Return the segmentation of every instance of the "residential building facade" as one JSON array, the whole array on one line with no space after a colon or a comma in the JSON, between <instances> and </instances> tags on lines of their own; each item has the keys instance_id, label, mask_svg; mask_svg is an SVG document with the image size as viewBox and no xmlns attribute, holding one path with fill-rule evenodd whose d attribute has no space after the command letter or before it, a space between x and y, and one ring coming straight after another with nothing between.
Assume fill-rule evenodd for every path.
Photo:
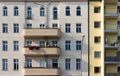
<instances>
[{"instance_id":1,"label":"residential building facade","mask_svg":"<svg viewBox=\"0 0 120 76\"><path fill-rule=\"evenodd\" d=\"M1 62L0 69L1 67L0 74L2 76L54 76L88 76L88 1L86 0L49 0L51 1L45 0L0 0L0 26L1 29L0 34L0 47L1 45L0 54L0 64Z\"/></svg>"}]
</instances>

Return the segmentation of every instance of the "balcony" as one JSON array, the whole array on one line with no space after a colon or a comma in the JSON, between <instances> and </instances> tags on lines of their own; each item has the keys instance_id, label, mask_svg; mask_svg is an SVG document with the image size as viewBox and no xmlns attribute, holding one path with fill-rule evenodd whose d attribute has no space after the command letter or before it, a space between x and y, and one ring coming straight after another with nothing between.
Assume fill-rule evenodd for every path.
<instances>
[{"instance_id":1,"label":"balcony","mask_svg":"<svg viewBox=\"0 0 120 76\"><path fill-rule=\"evenodd\" d=\"M119 14L118 16L117 9L115 8L105 8L105 14L104 15L106 19L108 18L109 19L118 18Z\"/></svg>"},{"instance_id":2,"label":"balcony","mask_svg":"<svg viewBox=\"0 0 120 76\"><path fill-rule=\"evenodd\" d=\"M106 73L105 76L120 76L120 73Z\"/></svg>"},{"instance_id":3,"label":"balcony","mask_svg":"<svg viewBox=\"0 0 120 76\"><path fill-rule=\"evenodd\" d=\"M46 47L32 46L28 46L30 47L25 47L24 50L24 55L27 56L59 56L60 54L60 48L59 47L55 47L51 46L53 47L48 46L50 47Z\"/></svg>"},{"instance_id":4,"label":"balcony","mask_svg":"<svg viewBox=\"0 0 120 76\"><path fill-rule=\"evenodd\" d=\"M24 37L27 38L60 38L60 29L49 29L45 28L43 29L24 29Z\"/></svg>"},{"instance_id":5,"label":"balcony","mask_svg":"<svg viewBox=\"0 0 120 76\"><path fill-rule=\"evenodd\" d=\"M105 44L105 49L118 49L119 45L116 43L113 43L109 44Z\"/></svg>"},{"instance_id":6,"label":"balcony","mask_svg":"<svg viewBox=\"0 0 120 76\"><path fill-rule=\"evenodd\" d=\"M104 0L105 4L114 4L118 2L118 0Z\"/></svg>"},{"instance_id":7,"label":"balcony","mask_svg":"<svg viewBox=\"0 0 120 76\"><path fill-rule=\"evenodd\" d=\"M105 64L118 64L119 62L119 61L118 57L105 57Z\"/></svg>"},{"instance_id":8,"label":"balcony","mask_svg":"<svg viewBox=\"0 0 120 76\"><path fill-rule=\"evenodd\" d=\"M25 68L24 71L24 76L59 76L60 74L60 69L56 68L58 69L52 68L41 68L37 67L34 67L30 68Z\"/></svg>"},{"instance_id":9,"label":"balcony","mask_svg":"<svg viewBox=\"0 0 120 76\"><path fill-rule=\"evenodd\" d=\"M108 34L117 34L119 31L116 29L106 29L104 32Z\"/></svg>"}]
</instances>

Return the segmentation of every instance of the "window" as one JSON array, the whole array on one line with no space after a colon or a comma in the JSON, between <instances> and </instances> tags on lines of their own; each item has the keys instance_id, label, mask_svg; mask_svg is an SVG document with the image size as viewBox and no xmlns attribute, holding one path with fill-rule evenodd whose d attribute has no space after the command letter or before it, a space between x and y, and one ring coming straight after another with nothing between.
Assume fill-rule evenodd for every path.
<instances>
[{"instance_id":1,"label":"window","mask_svg":"<svg viewBox=\"0 0 120 76\"><path fill-rule=\"evenodd\" d=\"M13 67L14 70L19 70L19 60L17 59L13 59L14 66Z\"/></svg>"},{"instance_id":2,"label":"window","mask_svg":"<svg viewBox=\"0 0 120 76\"><path fill-rule=\"evenodd\" d=\"M52 24L52 28L55 29L59 28L58 27L58 24Z\"/></svg>"},{"instance_id":3,"label":"window","mask_svg":"<svg viewBox=\"0 0 120 76\"><path fill-rule=\"evenodd\" d=\"M76 59L76 70L80 70L81 66L81 59Z\"/></svg>"},{"instance_id":4,"label":"window","mask_svg":"<svg viewBox=\"0 0 120 76\"><path fill-rule=\"evenodd\" d=\"M2 59L2 68L4 71L8 70L8 59Z\"/></svg>"},{"instance_id":5,"label":"window","mask_svg":"<svg viewBox=\"0 0 120 76\"><path fill-rule=\"evenodd\" d=\"M46 24L40 24L40 28L46 28L45 25Z\"/></svg>"},{"instance_id":6,"label":"window","mask_svg":"<svg viewBox=\"0 0 120 76\"><path fill-rule=\"evenodd\" d=\"M100 67L94 67L94 73L100 73Z\"/></svg>"},{"instance_id":7,"label":"window","mask_svg":"<svg viewBox=\"0 0 120 76\"><path fill-rule=\"evenodd\" d=\"M67 6L65 10L66 10L66 16L70 16L70 7Z\"/></svg>"},{"instance_id":8,"label":"window","mask_svg":"<svg viewBox=\"0 0 120 76\"><path fill-rule=\"evenodd\" d=\"M120 21L118 21L117 24L117 28L120 29Z\"/></svg>"},{"instance_id":9,"label":"window","mask_svg":"<svg viewBox=\"0 0 120 76\"><path fill-rule=\"evenodd\" d=\"M32 24L28 23L26 28L28 29L32 29Z\"/></svg>"},{"instance_id":10,"label":"window","mask_svg":"<svg viewBox=\"0 0 120 76\"><path fill-rule=\"evenodd\" d=\"M44 14L45 12L43 7L41 7L40 10L40 16L44 16Z\"/></svg>"},{"instance_id":11,"label":"window","mask_svg":"<svg viewBox=\"0 0 120 76\"><path fill-rule=\"evenodd\" d=\"M8 16L8 11L7 7L3 7L3 16Z\"/></svg>"},{"instance_id":12,"label":"window","mask_svg":"<svg viewBox=\"0 0 120 76\"><path fill-rule=\"evenodd\" d=\"M65 23L65 31L66 33L70 33L71 29L70 30L71 25L67 23L66 25Z\"/></svg>"},{"instance_id":13,"label":"window","mask_svg":"<svg viewBox=\"0 0 120 76\"><path fill-rule=\"evenodd\" d=\"M76 31L77 33L81 33L81 25L82 24L78 23L76 25Z\"/></svg>"},{"instance_id":14,"label":"window","mask_svg":"<svg viewBox=\"0 0 120 76\"><path fill-rule=\"evenodd\" d=\"M8 42L7 41L3 41L2 44L3 45L2 49L3 51L7 51L8 49Z\"/></svg>"},{"instance_id":15,"label":"window","mask_svg":"<svg viewBox=\"0 0 120 76\"><path fill-rule=\"evenodd\" d=\"M14 49L13 47L14 51L18 51L19 49L19 41L15 41L13 42L14 44Z\"/></svg>"},{"instance_id":16,"label":"window","mask_svg":"<svg viewBox=\"0 0 120 76\"><path fill-rule=\"evenodd\" d=\"M40 46L43 46L44 48L45 44L45 41L41 41L39 42Z\"/></svg>"},{"instance_id":17,"label":"window","mask_svg":"<svg viewBox=\"0 0 120 76\"><path fill-rule=\"evenodd\" d=\"M120 6L117 7L117 12L120 13Z\"/></svg>"},{"instance_id":18,"label":"window","mask_svg":"<svg viewBox=\"0 0 120 76\"><path fill-rule=\"evenodd\" d=\"M26 59L26 67L30 68L31 66L32 68L32 59Z\"/></svg>"},{"instance_id":19,"label":"window","mask_svg":"<svg viewBox=\"0 0 120 76\"><path fill-rule=\"evenodd\" d=\"M32 19L32 11L31 7L28 7L27 10L27 19Z\"/></svg>"},{"instance_id":20,"label":"window","mask_svg":"<svg viewBox=\"0 0 120 76\"><path fill-rule=\"evenodd\" d=\"M4 33L8 33L8 24L3 24L3 27L2 32Z\"/></svg>"},{"instance_id":21,"label":"window","mask_svg":"<svg viewBox=\"0 0 120 76\"><path fill-rule=\"evenodd\" d=\"M118 66L117 71L118 69L118 73L120 73L120 66Z\"/></svg>"},{"instance_id":22,"label":"window","mask_svg":"<svg viewBox=\"0 0 120 76\"><path fill-rule=\"evenodd\" d=\"M94 37L94 43L99 43L100 41L100 37Z\"/></svg>"},{"instance_id":23,"label":"window","mask_svg":"<svg viewBox=\"0 0 120 76\"><path fill-rule=\"evenodd\" d=\"M46 60L44 59L40 59L40 67L46 67Z\"/></svg>"},{"instance_id":24,"label":"window","mask_svg":"<svg viewBox=\"0 0 120 76\"><path fill-rule=\"evenodd\" d=\"M55 6L53 9L53 19L57 19L58 17L57 12L57 8Z\"/></svg>"},{"instance_id":25,"label":"window","mask_svg":"<svg viewBox=\"0 0 120 76\"><path fill-rule=\"evenodd\" d=\"M65 68L66 70L70 70L72 68L70 67L71 65L70 66L71 60L69 59L65 59Z\"/></svg>"},{"instance_id":26,"label":"window","mask_svg":"<svg viewBox=\"0 0 120 76\"><path fill-rule=\"evenodd\" d=\"M76 41L76 49L77 51L81 50L81 41Z\"/></svg>"},{"instance_id":27,"label":"window","mask_svg":"<svg viewBox=\"0 0 120 76\"><path fill-rule=\"evenodd\" d=\"M69 40L65 41L65 50L71 50L71 41L67 41Z\"/></svg>"},{"instance_id":28,"label":"window","mask_svg":"<svg viewBox=\"0 0 120 76\"><path fill-rule=\"evenodd\" d=\"M14 33L19 33L19 24L14 24Z\"/></svg>"},{"instance_id":29,"label":"window","mask_svg":"<svg viewBox=\"0 0 120 76\"><path fill-rule=\"evenodd\" d=\"M18 8L19 7L14 7L14 16L18 16L19 15Z\"/></svg>"},{"instance_id":30,"label":"window","mask_svg":"<svg viewBox=\"0 0 120 76\"><path fill-rule=\"evenodd\" d=\"M27 46L31 46L32 45L32 41L27 41Z\"/></svg>"},{"instance_id":31,"label":"window","mask_svg":"<svg viewBox=\"0 0 120 76\"><path fill-rule=\"evenodd\" d=\"M100 7L94 7L94 13L100 13Z\"/></svg>"},{"instance_id":32,"label":"window","mask_svg":"<svg viewBox=\"0 0 120 76\"><path fill-rule=\"evenodd\" d=\"M118 42L120 42L120 36L117 37Z\"/></svg>"},{"instance_id":33,"label":"window","mask_svg":"<svg viewBox=\"0 0 120 76\"><path fill-rule=\"evenodd\" d=\"M80 16L81 14L81 9L82 8L78 7L76 9L76 16Z\"/></svg>"},{"instance_id":34,"label":"window","mask_svg":"<svg viewBox=\"0 0 120 76\"><path fill-rule=\"evenodd\" d=\"M94 28L99 28L100 26L100 22L95 21L94 24Z\"/></svg>"},{"instance_id":35,"label":"window","mask_svg":"<svg viewBox=\"0 0 120 76\"><path fill-rule=\"evenodd\" d=\"M52 59L52 67L54 68L58 68L58 59Z\"/></svg>"},{"instance_id":36,"label":"window","mask_svg":"<svg viewBox=\"0 0 120 76\"><path fill-rule=\"evenodd\" d=\"M95 58L99 58L101 55L101 53L99 52L94 52L94 56Z\"/></svg>"},{"instance_id":37,"label":"window","mask_svg":"<svg viewBox=\"0 0 120 76\"><path fill-rule=\"evenodd\" d=\"M58 45L58 41L52 41L52 46L57 46Z\"/></svg>"}]
</instances>

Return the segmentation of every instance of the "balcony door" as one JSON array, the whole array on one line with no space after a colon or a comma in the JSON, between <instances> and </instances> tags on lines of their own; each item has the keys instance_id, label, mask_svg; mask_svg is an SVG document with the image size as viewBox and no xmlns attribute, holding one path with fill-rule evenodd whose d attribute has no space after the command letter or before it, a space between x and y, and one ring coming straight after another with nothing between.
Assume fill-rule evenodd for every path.
<instances>
[{"instance_id":1,"label":"balcony door","mask_svg":"<svg viewBox=\"0 0 120 76\"><path fill-rule=\"evenodd\" d=\"M45 68L46 66L46 59L40 59L40 67L41 67Z\"/></svg>"}]
</instances>

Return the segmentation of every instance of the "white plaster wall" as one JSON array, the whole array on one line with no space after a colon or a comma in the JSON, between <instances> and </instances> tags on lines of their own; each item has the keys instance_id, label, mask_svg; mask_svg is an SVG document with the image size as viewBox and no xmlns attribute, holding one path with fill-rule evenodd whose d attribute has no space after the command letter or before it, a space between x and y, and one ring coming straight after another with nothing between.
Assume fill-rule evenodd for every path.
<instances>
[{"instance_id":1,"label":"white plaster wall","mask_svg":"<svg viewBox=\"0 0 120 76\"><path fill-rule=\"evenodd\" d=\"M61 49L61 55L59 58L59 64L61 71L61 76L80 76L82 71L82 75L84 76L88 76L88 3L86 2L54 2L54 3L52 2L49 7L49 25L47 26L52 27L53 22L54 23L58 23L60 30L61 28L62 36L59 41L59 45ZM8 40L9 46L9 50L6 52L2 51L2 48L0 50L0 60L3 58L8 58L9 64L9 69L8 71L4 71L0 70L0 74L3 76L23 76L24 72L23 73L24 62L24 58L25 60L23 53L24 42L23 33L23 29L24 27L26 22L29 23L32 23L34 29L35 28L39 28L39 25L42 24L46 23L46 16L42 17L39 16L39 10L41 6L36 4L32 2L27 3L26 6L26 7L31 6L32 8L33 19L32 20L28 20L25 22L25 7L24 2L10 2L12 3L6 2L1 2L0 5L0 9L1 11L3 6L7 6L9 11L9 13L7 17L3 17L2 14L2 10L0 13L0 29L1 27L0 36L0 46L2 47L2 40ZM12 62L13 58L17 58L20 59L20 70L18 71L13 71L12 66L13 66ZM76 51L76 40L82 40L82 36L85 35L85 37L83 41L83 46L82 53L81 55L81 51ZM13 42L13 40L19 40L20 46L20 51L14 52L12 48ZM82 56L82 70L78 71L76 71L76 67L75 62L76 62L76 58L81 58ZM53 20L52 17L52 10L54 6L58 8L58 18L57 20ZM70 58L71 60L71 69L70 71L66 71L65 68L65 60L66 58ZM20 33L16 34L13 33L13 23L19 23L20 27ZM2 33L2 23L8 23L9 29L9 33L5 34ZM65 51L65 40L71 40L71 51ZM13 16L13 8L14 6L18 6L19 8L19 16L17 17ZM71 23L71 33L65 33L65 23ZM82 27L82 33L76 33L76 23L81 23ZM71 16L65 16L65 7L68 6L69 6L71 11ZM81 16L76 16L76 7L80 5L82 13ZM37 2L46 6L49 3L43 3ZM1 67L3 66L1 65L0 65ZM49 59L51 59L50 57Z\"/></svg>"}]
</instances>

